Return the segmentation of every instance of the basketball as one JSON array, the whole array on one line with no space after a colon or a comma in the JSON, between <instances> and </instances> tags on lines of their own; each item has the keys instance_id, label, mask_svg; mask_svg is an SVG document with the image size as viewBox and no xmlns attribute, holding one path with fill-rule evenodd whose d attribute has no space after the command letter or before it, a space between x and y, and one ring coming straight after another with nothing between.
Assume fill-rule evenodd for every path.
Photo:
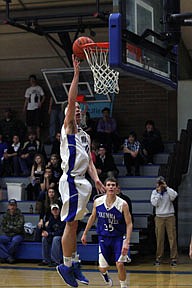
<instances>
[{"instance_id":1,"label":"basketball","mask_svg":"<svg viewBox=\"0 0 192 288\"><path fill-rule=\"evenodd\" d=\"M85 59L86 57L84 52L82 48L82 45L90 43L94 43L94 42L91 38L84 36L77 38L74 42L72 47L74 55L81 60Z\"/></svg>"}]
</instances>

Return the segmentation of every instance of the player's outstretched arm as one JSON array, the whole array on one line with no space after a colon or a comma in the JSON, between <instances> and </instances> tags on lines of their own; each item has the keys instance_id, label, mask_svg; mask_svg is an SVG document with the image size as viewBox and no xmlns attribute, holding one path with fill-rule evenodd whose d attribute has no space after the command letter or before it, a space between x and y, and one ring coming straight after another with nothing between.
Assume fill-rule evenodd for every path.
<instances>
[{"instance_id":1,"label":"player's outstretched arm","mask_svg":"<svg viewBox=\"0 0 192 288\"><path fill-rule=\"evenodd\" d=\"M78 92L79 73L80 71L80 63L77 58L73 55L72 56L74 72L73 79L69 90L68 99L68 104L64 121L64 126L66 130L66 132L68 132L67 129L71 130L71 125L74 129L73 125L74 127L76 125L74 120L75 118L76 104L76 99Z\"/></svg>"},{"instance_id":2,"label":"player's outstretched arm","mask_svg":"<svg viewBox=\"0 0 192 288\"><path fill-rule=\"evenodd\" d=\"M94 223L96 219L96 206L94 201L92 213L89 218L86 226L82 236L81 238L82 244L86 245L87 244L86 239L87 234L90 229Z\"/></svg>"},{"instance_id":3,"label":"player's outstretched arm","mask_svg":"<svg viewBox=\"0 0 192 288\"><path fill-rule=\"evenodd\" d=\"M98 174L94 164L91 158L91 157L90 155L90 160L88 170L88 172L92 179L95 183L95 186L97 190L97 193L102 192L100 193L105 193L105 187L101 181L100 180L98 176Z\"/></svg>"},{"instance_id":4,"label":"player's outstretched arm","mask_svg":"<svg viewBox=\"0 0 192 288\"><path fill-rule=\"evenodd\" d=\"M127 255L129 249L130 241L132 230L133 225L132 224L131 216L129 211L128 204L125 202L123 206L123 211L124 217L126 224L126 238L123 243L122 252L121 252L123 256Z\"/></svg>"}]
</instances>

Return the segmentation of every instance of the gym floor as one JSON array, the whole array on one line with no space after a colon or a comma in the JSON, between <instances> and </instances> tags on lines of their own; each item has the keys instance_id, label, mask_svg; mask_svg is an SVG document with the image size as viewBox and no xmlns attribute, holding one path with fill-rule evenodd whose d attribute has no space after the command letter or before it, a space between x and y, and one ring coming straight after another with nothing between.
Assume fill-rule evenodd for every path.
<instances>
[{"instance_id":1,"label":"gym floor","mask_svg":"<svg viewBox=\"0 0 192 288\"><path fill-rule=\"evenodd\" d=\"M151 287L160 288L177 288L175 287L184 288L192 287L192 263L187 254L179 257L178 265L174 268L170 267L169 260L167 259L158 267L153 266L153 262L151 258L143 257L136 256L131 263L127 265L127 275L129 286L131 288L153 288ZM67 286L59 276L54 268L46 268L38 266L38 263L23 263L21 262L13 265L5 264L0 264L0 273L1 277L0 286L5 288L9 287L20 288L30 287L31 288L36 288L40 287L45 288L58 288ZM95 288L104 287L106 286L99 274L96 262L95 265L82 265L82 269L87 278L90 280L90 284L86 287ZM114 266L109 269L110 276L113 280L113 287L115 288L120 287L119 284L115 267ZM79 286L84 287L81 283Z\"/></svg>"}]
</instances>

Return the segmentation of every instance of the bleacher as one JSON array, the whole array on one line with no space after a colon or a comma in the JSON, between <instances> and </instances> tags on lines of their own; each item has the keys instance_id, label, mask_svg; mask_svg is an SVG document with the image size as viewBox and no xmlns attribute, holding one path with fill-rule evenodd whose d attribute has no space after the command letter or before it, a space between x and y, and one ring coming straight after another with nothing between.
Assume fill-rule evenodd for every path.
<instances>
[{"instance_id":1,"label":"bleacher","mask_svg":"<svg viewBox=\"0 0 192 288\"><path fill-rule=\"evenodd\" d=\"M152 213L152 207L150 203L150 197L151 191L154 186L155 182L155 178L157 177L159 169L159 164L141 166L141 176L133 177L125 177L125 168L122 162L123 158L123 154L119 153L114 156L120 172L119 177L119 182L122 188L123 193L127 194L132 201L134 220L134 228L131 239L131 243L132 247L139 245L140 239L140 233L142 229L147 229L148 225L148 218ZM87 238L88 242L86 248L82 245L80 241L82 232L79 233L78 238L78 251L82 260L85 261L97 261L98 253L97 254L98 248L97 239L96 230L94 226L89 232L89 234ZM32 241L24 241L21 246L17 254L17 258L22 259L41 259L42 255L41 250L41 243ZM25 195L22 195L22 201L18 201L18 208L20 208L23 213L25 217L25 222L29 222L35 225L38 223L39 215L30 213L30 206L33 205L33 210L35 213L35 201L25 201ZM6 194L7 183L23 183L26 187L29 182L29 178L17 177L7 177L1 179L0 184ZM3 214L7 208L7 200L3 200L5 201L0 202L0 221ZM91 213L93 203L89 201L88 208ZM167 159L167 155L165 154L164 159ZM161 163L163 160L163 156L161 156ZM88 216L83 220L87 221Z\"/></svg>"},{"instance_id":2,"label":"bleacher","mask_svg":"<svg viewBox=\"0 0 192 288\"><path fill-rule=\"evenodd\" d=\"M154 160L154 164L142 165L140 168L140 176L130 177L125 176L126 170L123 161L123 153L118 153L114 155L115 161L119 171L119 175L118 180L123 193L129 196L132 201L133 214L134 220L134 228L131 240L131 249L134 249L134 246L139 247L142 241L148 237L148 232L150 223L149 219L153 214L153 208L150 202L151 191L154 189L156 181L155 180L158 175L162 175L166 178L168 185L175 188L172 184L173 184L172 172L175 178L179 172L181 176L186 170L187 162L188 159L186 154L184 155L185 163L182 164L182 169L178 168L182 160L176 161L179 152L185 153L186 151L190 153L191 137L189 140L189 132L192 125L189 125L187 137L182 136L179 143L165 143L165 152L155 155ZM92 228L88 236L88 243L86 247L81 244L80 240L82 232L79 233L78 238L78 252L83 261L97 261L98 255L98 247L95 227ZM41 242L28 241L24 241L21 246L17 254L17 259L41 259ZM22 201L18 201L18 206L24 214L25 218L25 222L30 222L35 226L38 221L39 217L36 213L31 214L29 209L31 204L35 212L35 201L26 201L24 195ZM7 196L7 183L23 183L26 187L29 182L29 178L17 177L16 178L10 177L0 178L0 184L3 189L4 198ZM0 223L2 215L7 210L7 199L4 199L5 200L0 202ZM181 149L181 145L184 145L188 145L188 149ZM93 203L89 202L88 207L90 212ZM177 163L177 168L173 163ZM174 148L178 145L177 149Z\"/></svg>"}]
</instances>

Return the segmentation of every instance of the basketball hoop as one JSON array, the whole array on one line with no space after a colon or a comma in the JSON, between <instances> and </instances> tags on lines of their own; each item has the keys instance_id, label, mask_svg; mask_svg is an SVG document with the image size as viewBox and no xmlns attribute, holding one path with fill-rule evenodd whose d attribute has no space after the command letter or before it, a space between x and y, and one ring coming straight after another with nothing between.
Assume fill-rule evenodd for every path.
<instances>
[{"instance_id":1,"label":"basketball hoop","mask_svg":"<svg viewBox=\"0 0 192 288\"><path fill-rule=\"evenodd\" d=\"M103 42L99 43L90 43L83 45L82 46L83 49L86 56L86 58L91 69L93 74L94 80L94 89L96 93L105 95L110 93L114 93L118 94L119 92L118 80L119 76L119 72L114 70L110 68L108 61L109 51L109 43L107 42Z\"/></svg>"}]
</instances>

